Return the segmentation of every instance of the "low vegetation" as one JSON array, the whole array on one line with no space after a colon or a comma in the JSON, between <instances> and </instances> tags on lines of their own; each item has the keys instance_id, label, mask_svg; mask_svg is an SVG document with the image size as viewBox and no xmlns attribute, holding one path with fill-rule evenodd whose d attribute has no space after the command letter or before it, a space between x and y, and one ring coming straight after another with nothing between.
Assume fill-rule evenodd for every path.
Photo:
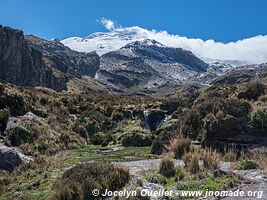
<instances>
[{"instance_id":1,"label":"low vegetation","mask_svg":"<svg viewBox=\"0 0 267 200\"><path fill-rule=\"evenodd\" d=\"M106 163L110 162L157 158L162 154L160 168L146 176L148 181L169 187L170 186L183 190L190 189L206 189L217 190L234 187L239 181L234 175L220 173L218 169L221 161L237 162L236 168L244 170L258 168L267 170L266 151L260 152L249 151L241 154L241 147L231 148L222 142L235 137L242 133L264 137L267 130L266 119L266 88L259 84L248 83L248 85L234 86L214 86L201 90L196 89L192 92L179 93L177 98L169 99L123 96L102 94L89 91L77 94L63 93L44 88L22 88L11 85L0 85L0 138L5 145L18 148L25 154L36 158L33 163L19 167L10 174L0 173L0 199L47 199L53 192L53 198L60 199L91 199L90 192L94 186L102 190L106 188L115 190L125 186L129 181L129 172L125 169L118 168ZM151 121L152 131L145 129L143 109L151 110ZM175 159L183 159L185 166L175 167ZM200 144L197 151L195 145L198 141ZM38 161L42 157L44 162ZM93 178L94 176L103 178Z\"/></svg>"},{"instance_id":2,"label":"low vegetation","mask_svg":"<svg viewBox=\"0 0 267 200\"><path fill-rule=\"evenodd\" d=\"M208 149L204 149L202 153L201 154L203 162L203 165L206 169L215 170L219 169L221 158L220 154L215 151L217 150Z\"/></svg>"},{"instance_id":3,"label":"low vegetation","mask_svg":"<svg viewBox=\"0 0 267 200\"><path fill-rule=\"evenodd\" d=\"M163 176L167 178L169 178L175 176L175 166L174 161L172 155L168 154L166 155L164 155L161 159L159 173Z\"/></svg>"},{"instance_id":4,"label":"low vegetation","mask_svg":"<svg viewBox=\"0 0 267 200\"><path fill-rule=\"evenodd\" d=\"M173 152L176 159L181 159L184 154L190 150L191 140L187 138L185 138L182 136L178 136L176 139L171 142L171 151Z\"/></svg>"},{"instance_id":5,"label":"low vegetation","mask_svg":"<svg viewBox=\"0 0 267 200\"><path fill-rule=\"evenodd\" d=\"M100 199L101 195L96 197L92 193L93 189L98 189L100 192L100 194L104 193L104 190L108 189L109 191L113 191L122 188L125 184L129 182L130 177L128 169L115 167L111 164L89 163L86 163L77 165L72 168L65 171L61 178L56 182L54 186L55 190L55 195L50 199L61 200L86 199Z\"/></svg>"},{"instance_id":6,"label":"low vegetation","mask_svg":"<svg viewBox=\"0 0 267 200\"><path fill-rule=\"evenodd\" d=\"M189 172L193 174L195 174L200 171L199 160L200 160L199 155L196 151L192 151L185 153L182 158L185 164L186 171L187 169L188 171Z\"/></svg>"},{"instance_id":7,"label":"low vegetation","mask_svg":"<svg viewBox=\"0 0 267 200\"><path fill-rule=\"evenodd\" d=\"M241 170L257 169L258 166L255 161L249 160L242 160L238 162L237 163L237 168Z\"/></svg>"}]
</instances>

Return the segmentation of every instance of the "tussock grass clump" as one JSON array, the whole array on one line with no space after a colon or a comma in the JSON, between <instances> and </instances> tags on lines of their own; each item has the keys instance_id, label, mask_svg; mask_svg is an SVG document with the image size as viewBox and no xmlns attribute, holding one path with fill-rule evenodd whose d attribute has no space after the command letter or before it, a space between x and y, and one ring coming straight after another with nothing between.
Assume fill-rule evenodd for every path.
<instances>
[{"instance_id":1,"label":"tussock grass clump","mask_svg":"<svg viewBox=\"0 0 267 200\"><path fill-rule=\"evenodd\" d=\"M202 153L203 165L206 169L214 170L218 169L220 165L221 157L219 153L218 154L216 150L208 149L204 149Z\"/></svg>"},{"instance_id":2,"label":"tussock grass clump","mask_svg":"<svg viewBox=\"0 0 267 200\"><path fill-rule=\"evenodd\" d=\"M77 165L70 169L65 172L62 176L56 183L54 186L56 192L52 198L56 200L69 200L78 199L76 200L85 199L100 199L102 195L96 197L91 194L94 189L99 189L101 195L102 194L106 188L111 191L117 190L123 187L130 180L129 169L116 167L111 164L102 164L93 162L95 163L86 163Z\"/></svg>"},{"instance_id":3,"label":"tussock grass clump","mask_svg":"<svg viewBox=\"0 0 267 200\"><path fill-rule=\"evenodd\" d=\"M180 181L184 180L184 179L186 176L187 175L183 167L179 166L177 166L176 169L175 179L176 181Z\"/></svg>"},{"instance_id":4,"label":"tussock grass clump","mask_svg":"<svg viewBox=\"0 0 267 200\"><path fill-rule=\"evenodd\" d=\"M182 158L183 155L190 150L191 140L189 138L185 138L181 136L178 136L176 139L171 142L171 149L173 153L174 151L174 156L177 160L178 159Z\"/></svg>"},{"instance_id":5,"label":"tussock grass clump","mask_svg":"<svg viewBox=\"0 0 267 200\"><path fill-rule=\"evenodd\" d=\"M175 166L174 161L172 155L168 154L166 155L161 157L160 168L159 172L161 175L166 177L167 178L174 177L176 172L175 171Z\"/></svg>"},{"instance_id":6,"label":"tussock grass clump","mask_svg":"<svg viewBox=\"0 0 267 200\"><path fill-rule=\"evenodd\" d=\"M232 148L227 149L229 150L225 149L224 152L223 160L227 162L233 162L237 161L238 155L237 157L237 153L233 150L235 149Z\"/></svg>"},{"instance_id":7,"label":"tussock grass clump","mask_svg":"<svg viewBox=\"0 0 267 200\"><path fill-rule=\"evenodd\" d=\"M250 160L252 160L256 162L260 169L264 170L267 175L267 153L265 149L263 148L257 148L252 150L247 153L247 158Z\"/></svg>"},{"instance_id":8,"label":"tussock grass clump","mask_svg":"<svg viewBox=\"0 0 267 200\"><path fill-rule=\"evenodd\" d=\"M185 166L185 167L190 173L195 174L198 172L199 172L200 168L199 163L199 156L197 152L195 151L191 151L186 153L185 153L183 157L182 158L183 162L184 160Z\"/></svg>"}]
</instances>

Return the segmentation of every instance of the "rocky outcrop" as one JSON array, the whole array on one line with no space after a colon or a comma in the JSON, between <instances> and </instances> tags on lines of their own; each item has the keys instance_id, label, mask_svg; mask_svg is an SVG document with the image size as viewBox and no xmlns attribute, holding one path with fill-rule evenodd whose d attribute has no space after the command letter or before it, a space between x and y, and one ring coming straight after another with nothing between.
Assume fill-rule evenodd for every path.
<instances>
[{"instance_id":1,"label":"rocky outcrop","mask_svg":"<svg viewBox=\"0 0 267 200\"><path fill-rule=\"evenodd\" d=\"M32 35L28 35L26 38L27 43L32 47L37 49L42 52L44 57L47 61L46 63L49 67L57 69L71 77L73 75L77 77L84 75L94 77L96 72L99 68L99 56L95 52L87 53L74 51L69 48L65 46L56 39L49 41L42 39Z\"/></svg>"},{"instance_id":2,"label":"rocky outcrop","mask_svg":"<svg viewBox=\"0 0 267 200\"><path fill-rule=\"evenodd\" d=\"M120 49L119 50L107 53L101 56L100 63L100 70L97 74L97 78L101 81L118 85L128 88L134 87L149 88L157 87L159 85L169 82L176 84L186 82L188 78L195 75L206 71L208 66L205 62L198 58L189 51L179 48L172 48L163 45L154 40L146 40L142 41L138 41L130 43Z\"/></svg>"},{"instance_id":3,"label":"rocky outcrop","mask_svg":"<svg viewBox=\"0 0 267 200\"><path fill-rule=\"evenodd\" d=\"M8 147L0 143L0 170L13 171L15 168L16 167L24 163L26 163L32 160L32 158L25 155L18 151L17 149Z\"/></svg>"},{"instance_id":4,"label":"rocky outcrop","mask_svg":"<svg viewBox=\"0 0 267 200\"><path fill-rule=\"evenodd\" d=\"M220 76L210 83L213 85L236 85L253 81L257 79L258 80L263 80L263 82L266 82L267 72L267 64L262 64L258 65L249 65L240 67L235 70L230 71L225 74L221 76Z\"/></svg>"},{"instance_id":5,"label":"rocky outcrop","mask_svg":"<svg viewBox=\"0 0 267 200\"><path fill-rule=\"evenodd\" d=\"M6 27L0 26L0 81L12 83L21 86L43 86L51 88L58 91L66 89L66 85L69 80L73 78L79 78L83 75L94 76L99 66L99 57L94 53L80 53L69 49L57 41L48 41L32 36L25 38L22 31Z\"/></svg>"}]
</instances>

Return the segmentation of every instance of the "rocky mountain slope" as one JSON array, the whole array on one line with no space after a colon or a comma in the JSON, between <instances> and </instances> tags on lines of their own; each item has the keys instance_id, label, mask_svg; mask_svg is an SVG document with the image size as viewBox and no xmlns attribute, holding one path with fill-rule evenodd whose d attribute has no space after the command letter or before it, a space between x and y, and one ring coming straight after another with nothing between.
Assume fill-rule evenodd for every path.
<instances>
[{"instance_id":1,"label":"rocky mountain slope","mask_svg":"<svg viewBox=\"0 0 267 200\"><path fill-rule=\"evenodd\" d=\"M68 80L74 77L80 77L83 75L94 76L95 73L99 66L99 58L97 54L93 53L82 53L74 51L55 41L47 41L33 36L25 37L22 31L6 27L0 26L0 80L3 82L7 82L22 86L43 86L55 89L56 90L61 90L66 89Z\"/></svg>"},{"instance_id":2,"label":"rocky mountain slope","mask_svg":"<svg viewBox=\"0 0 267 200\"><path fill-rule=\"evenodd\" d=\"M88 53L75 51L64 45L67 42L62 40L63 44L57 38L50 41L42 39L32 35L24 36L22 31L6 27L0 26L0 81L11 83L21 86L44 86L59 91L63 90L76 91L82 91L91 90L101 92L108 92L135 95L139 95L164 94L168 96L176 93L182 85L197 85L199 86L232 82L229 78L235 74L238 76L254 77L264 73L263 66L257 65L238 66L220 61L206 63L201 59L195 56L192 52L179 48L168 47L154 40L148 39L142 40L143 36L137 31L134 35L133 31L126 32L117 30L109 33L114 37L127 44L115 51L111 51L100 56L94 52ZM86 39L98 37L105 38L110 44L110 35L97 33ZM163 87L165 92L159 92ZM102 39L99 44L103 43ZM137 40L132 42L133 39Z\"/></svg>"},{"instance_id":3,"label":"rocky mountain slope","mask_svg":"<svg viewBox=\"0 0 267 200\"><path fill-rule=\"evenodd\" d=\"M259 65L247 65L239 67L233 70L230 70L226 73L221 76L219 76L211 82L211 84L216 85L235 85L245 83L251 81L259 80L264 83L267 83L267 78L266 80L267 74L267 64L261 64Z\"/></svg>"},{"instance_id":4,"label":"rocky mountain slope","mask_svg":"<svg viewBox=\"0 0 267 200\"><path fill-rule=\"evenodd\" d=\"M145 40L130 43L118 50L107 53L101 56L100 63L100 69L97 73L96 77L97 79L107 83L119 84L127 88L136 86L149 88L158 86L168 82L172 82L177 84L186 82L188 78L200 73L205 72L209 66L205 62L195 56L189 51L179 48L171 48L163 45L154 40L150 40Z\"/></svg>"}]
</instances>

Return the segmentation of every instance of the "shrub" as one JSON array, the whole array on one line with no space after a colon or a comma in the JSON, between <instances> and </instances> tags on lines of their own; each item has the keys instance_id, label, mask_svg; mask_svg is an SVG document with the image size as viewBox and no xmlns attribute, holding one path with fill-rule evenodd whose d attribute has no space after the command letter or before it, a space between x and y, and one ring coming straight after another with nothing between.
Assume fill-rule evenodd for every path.
<instances>
[{"instance_id":1,"label":"shrub","mask_svg":"<svg viewBox=\"0 0 267 200\"><path fill-rule=\"evenodd\" d=\"M252 108L248 101L236 99L234 98L230 98L232 99L228 99L224 100L222 105L221 106L223 112L229 115L231 115L238 118L239 117L245 117L250 113L252 109Z\"/></svg>"},{"instance_id":2,"label":"shrub","mask_svg":"<svg viewBox=\"0 0 267 200\"><path fill-rule=\"evenodd\" d=\"M33 141L36 136L30 132L25 128L21 126L18 126L13 129L7 132L7 138L10 142L12 147L13 146L18 146L25 143L29 143L33 142Z\"/></svg>"},{"instance_id":3,"label":"shrub","mask_svg":"<svg viewBox=\"0 0 267 200\"><path fill-rule=\"evenodd\" d=\"M203 162L203 166L207 169L215 170L219 168L220 164L221 156L216 151L216 150L209 149L205 149L204 151L203 149L202 156Z\"/></svg>"},{"instance_id":4,"label":"shrub","mask_svg":"<svg viewBox=\"0 0 267 200\"><path fill-rule=\"evenodd\" d=\"M257 168L258 166L254 161L250 160L241 160L243 161L239 161L237 164L237 168L241 170L258 169Z\"/></svg>"},{"instance_id":5,"label":"shrub","mask_svg":"<svg viewBox=\"0 0 267 200\"><path fill-rule=\"evenodd\" d=\"M89 163L86 163L77 165L72 168L65 171L61 178L58 180L54 186L56 193L54 199L70 200L77 199L77 200L84 199L90 199L92 200L101 198L101 196L96 197L91 194L94 189L98 189L101 195L105 189L112 191L117 190L123 187L129 181L130 177L128 169L116 167L111 164Z\"/></svg>"},{"instance_id":6,"label":"shrub","mask_svg":"<svg viewBox=\"0 0 267 200\"><path fill-rule=\"evenodd\" d=\"M261 129L267 129L267 110L259 110L253 115L252 122L253 122L253 126Z\"/></svg>"},{"instance_id":7,"label":"shrub","mask_svg":"<svg viewBox=\"0 0 267 200\"><path fill-rule=\"evenodd\" d=\"M61 142L66 146L64 147L68 147L68 145L71 141L69 135L67 133L63 132L64 133L61 133L59 138Z\"/></svg>"},{"instance_id":8,"label":"shrub","mask_svg":"<svg viewBox=\"0 0 267 200\"><path fill-rule=\"evenodd\" d=\"M195 174L200 170L199 161L199 154L198 156L197 152L191 151L186 153L185 153L183 157L182 158L185 164L185 167L190 173Z\"/></svg>"},{"instance_id":9,"label":"shrub","mask_svg":"<svg viewBox=\"0 0 267 200\"><path fill-rule=\"evenodd\" d=\"M73 130L77 133L82 137L87 140L88 139L88 135L87 131L84 127L80 125L75 125L77 126L74 126Z\"/></svg>"},{"instance_id":10,"label":"shrub","mask_svg":"<svg viewBox=\"0 0 267 200\"><path fill-rule=\"evenodd\" d=\"M181 133L186 136L192 139L196 139L198 136L202 126L201 116L200 115L196 109L192 109L187 111L182 115L184 115L181 121Z\"/></svg>"},{"instance_id":11,"label":"shrub","mask_svg":"<svg viewBox=\"0 0 267 200\"><path fill-rule=\"evenodd\" d=\"M191 140L187 138L182 138L184 137L180 136L179 137L172 141L171 144L171 149L173 153L174 151L174 155L176 159L178 159L182 158L183 155L190 150L191 142Z\"/></svg>"},{"instance_id":12,"label":"shrub","mask_svg":"<svg viewBox=\"0 0 267 200\"><path fill-rule=\"evenodd\" d=\"M155 172L153 173L148 175L147 178L146 178L149 183L153 183L158 184L160 183L160 179L161 175L159 173Z\"/></svg>"},{"instance_id":13,"label":"shrub","mask_svg":"<svg viewBox=\"0 0 267 200\"><path fill-rule=\"evenodd\" d=\"M174 161L171 155L166 155L161 158L160 167L159 173L165 177L167 178L174 177L175 175L175 166Z\"/></svg>"},{"instance_id":14,"label":"shrub","mask_svg":"<svg viewBox=\"0 0 267 200\"><path fill-rule=\"evenodd\" d=\"M213 142L216 137L216 130L218 125L218 121L214 115L215 114L209 113L203 120L203 127L201 131L201 142L203 145L204 146L210 146Z\"/></svg>"},{"instance_id":15,"label":"shrub","mask_svg":"<svg viewBox=\"0 0 267 200\"><path fill-rule=\"evenodd\" d=\"M251 83L253 84L248 84L244 90L245 91L241 91L238 95L238 98L242 98L250 100L256 100L257 98L265 93L265 88L264 84L260 83Z\"/></svg>"},{"instance_id":16,"label":"shrub","mask_svg":"<svg viewBox=\"0 0 267 200\"><path fill-rule=\"evenodd\" d=\"M100 129L100 128L97 122L95 121L90 121L86 123L86 129L87 131L89 136L91 136L98 132Z\"/></svg>"},{"instance_id":17,"label":"shrub","mask_svg":"<svg viewBox=\"0 0 267 200\"><path fill-rule=\"evenodd\" d=\"M106 134L102 132L98 132L98 133L92 136L90 136L90 142L95 145L100 145L107 139L107 135Z\"/></svg>"},{"instance_id":18,"label":"shrub","mask_svg":"<svg viewBox=\"0 0 267 200\"><path fill-rule=\"evenodd\" d=\"M5 88L5 86L4 85L0 83L0 95L4 94Z\"/></svg>"},{"instance_id":19,"label":"shrub","mask_svg":"<svg viewBox=\"0 0 267 200\"><path fill-rule=\"evenodd\" d=\"M146 146L150 146L152 142L151 143L151 139L150 136L149 136L145 134L139 133L135 131L134 132L125 134L122 139L122 145L127 147L130 146L139 146L137 147Z\"/></svg>"},{"instance_id":20,"label":"shrub","mask_svg":"<svg viewBox=\"0 0 267 200\"><path fill-rule=\"evenodd\" d=\"M116 110L112 113L112 120L117 122L123 120L125 118L123 114L123 113L120 112Z\"/></svg>"},{"instance_id":21,"label":"shrub","mask_svg":"<svg viewBox=\"0 0 267 200\"><path fill-rule=\"evenodd\" d=\"M7 109L3 109L5 110L0 110L0 133L4 132L6 128L8 122L9 114L9 110Z\"/></svg>"},{"instance_id":22,"label":"shrub","mask_svg":"<svg viewBox=\"0 0 267 200\"><path fill-rule=\"evenodd\" d=\"M158 137L154 139L152 143L152 147L151 152L152 154L161 155L163 152L165 148L165 147L162 141L159 137Z\"/></svg>"},{"instance_id":23,"label":"shrub","mask_svg":"<svg viewBox=\"0 0 267 200\"><path fill-rule=\"evenodd\" d=\"M24 101L23 97L16 94L11 94L13 95L4 95L0 96L0 109L5 109L6 107L10 108L10 112L11 116L15 116L24 115L26 112L26 103Z\"/></svg>"}]
</instances>

